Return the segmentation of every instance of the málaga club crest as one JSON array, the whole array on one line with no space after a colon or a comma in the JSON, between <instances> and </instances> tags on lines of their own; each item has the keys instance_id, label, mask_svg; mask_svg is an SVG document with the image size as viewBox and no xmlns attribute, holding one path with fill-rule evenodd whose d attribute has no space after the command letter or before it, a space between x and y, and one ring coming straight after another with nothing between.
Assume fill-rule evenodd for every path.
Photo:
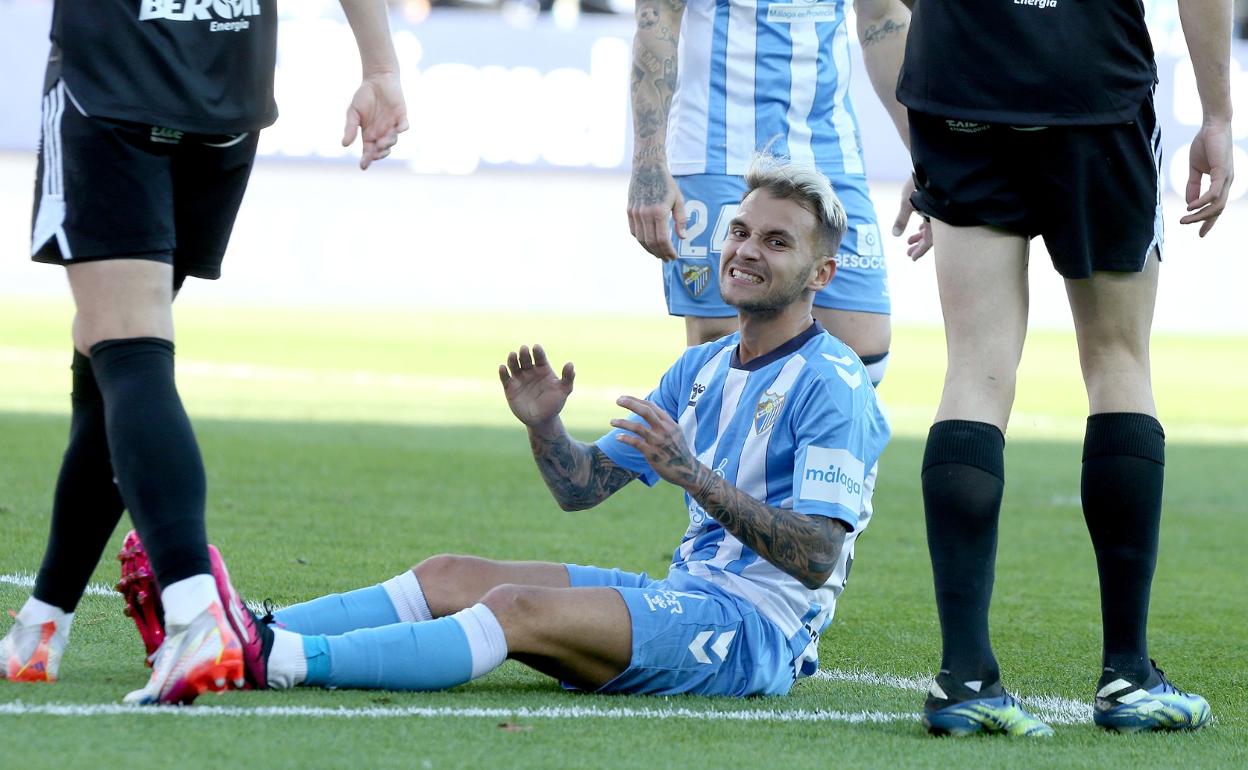
<instances>
[{"instance_id":1,"label":"m\u00e1laga club crest","mask_svg":"<svg viewBox=\"0 0 1248 770\"><path fill-rule=\"evenodd\" d=\"M710 277L710 265L687 264L682 266L680 271L682 282L692 297L696 298L701 295L709 283Z\"/></svg>"},{"instance_id":2,"label":"m\u00e1laga club crest","mask_svg":"<svg viewBox=\"0 0 1248 770\"><path fill-rule=\"evenodd\" d=\"M754 426L756 434L760 435L768 430L773 426L781 412L786 395L768 391L764 393L757 405L754 417Z\"/></svg>"}]
</instances>

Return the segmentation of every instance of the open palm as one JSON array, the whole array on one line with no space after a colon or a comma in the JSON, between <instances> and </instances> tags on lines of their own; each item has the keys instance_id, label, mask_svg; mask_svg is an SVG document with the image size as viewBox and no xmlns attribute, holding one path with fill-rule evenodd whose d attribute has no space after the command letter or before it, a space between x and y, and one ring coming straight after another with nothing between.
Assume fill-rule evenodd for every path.
<instances>
[{"instance_id":1,"label":"open palm","mask_svg":"<svg viewBox=\"0 0 1248 770\"><path fill-rule=\"evenodd\" d=\"M529 426L536 426L553 418L559 414L572 390L575 373L571 362L564 365L561 377L556 376L541 345L534 345L531 354L527 345L509 354L505 365L500 365L499 374L510 409L521 422Z\"/></svg>"}]
</instances>

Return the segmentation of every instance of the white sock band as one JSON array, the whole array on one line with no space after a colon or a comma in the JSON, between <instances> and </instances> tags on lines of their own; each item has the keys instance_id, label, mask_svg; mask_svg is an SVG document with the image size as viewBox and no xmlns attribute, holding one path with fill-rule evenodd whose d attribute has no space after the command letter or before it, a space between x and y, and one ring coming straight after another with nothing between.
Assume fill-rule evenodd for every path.
<instances>
[{"instance_id":1,"label":"white sock band","mask_svg":"<svg viewBox=\"0 0 1248 770\"><path fill-rule=\"evenodd\" d=\"M62 609L31 596L26 601L16 617L17 621L26 625L41 625L49 621L54 621L58 630L67 638L74 618L74 613L66 613Z\"/></svg>"},{"instance_id":2,"label":"white sock band","mask_svg":"<svg viewBox=\"0 0 1248 770\"><path fill-rule=\"evenodd\" d=\"M398 616L400 622L421 622L431 620L433 615L429 609L420 583L413 571L409 570L380 584L389 596Z\"/></svg>"},{"instance_id":3,"label":"white sock band","mask_svg":"<svg viewBox=\"0 0 1248 770\"><path fill-rule=\"evenodd\" d=\"M274 641L267 664L267 684L270 689L289 689L303 682L307 675L307 666L302 639L300 635L285 630L274 625L272 629L274 633Z\"/></svg>"},{"instance_id":4,"label":"white sock band","mask_svg":"<svg viewBox=\"0 0 1248 770\"><path fill-rule=\"evenodd\" d=\"M474 679L491 671L503 663L507 656L507 644L503 630L494 614L486 605L479 603L450 616L462 627L467 638L472 658L472 678Z\"/></svg>"},{"instance_id":5,"label":"white sock band","mask_svg":"<svg viewBox=\"0 0 1248 770\"><path fill-rule=\"evenodd\" d=\"M214 602L220 602L215 581L211 574L199 574L173 583L161 590L161 599L164 609L166 626L187 626Z\"/></svg>"}]
</instances>

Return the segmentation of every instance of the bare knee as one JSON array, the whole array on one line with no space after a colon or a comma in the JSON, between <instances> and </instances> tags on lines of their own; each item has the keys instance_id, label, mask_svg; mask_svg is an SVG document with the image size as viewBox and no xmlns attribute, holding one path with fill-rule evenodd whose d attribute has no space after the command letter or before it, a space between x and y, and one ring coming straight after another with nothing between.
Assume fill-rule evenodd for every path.
<instances>
[{"instance_id":1,"label":"bare knee","mask_svg":"<svg viewBox=\"0 0 1248 770\"><path fill-rule=\"evenodd\" d=\"M545 624L542 618L542 607L538 596L549 589L512 584L502 584L491 589L479 600L492 611L503 628L510 648L518 650L528 649Z\"/></svg>"},{"instance_id":2,"label":"bare knee","mask_svg":"<svg viewBox=\"0 0 1248 770\"><path fill-rule=\"evenodd\" d=\"M1147 347L1134 344L1109 344L1081 347L1080 358L1091 413L1112 412L1132 412L1156 414L1152 391L1150 365Z\"/></svg>"},{"instance_id":3,"label":"bare knee","mask_svg":"<svg viewBox=\"0 0 1248 770\"><path fill-rule=\"evenodd\" d=\"M473 582L471 578L482 560L476 557L452 554L440 554L425 559L411 569L419 581L430 611L434 617L441 617L458 611L475 603L480 599L480 595L470 588Z\"/></svg>"},{"instance_id":4,"label":"bare knee","mask_svg":"<svg viewBox=\"0 0 1248 770\"><path fill-rule=\"evenodd\" d=\"M163 263L138 259L120 259L71 265L68 269L69 281L76 305L73 333L75 347L86 354L97 343L105 340L150 337L173 340L172 297L172 267Z\"/></svg>"}]
</instances>

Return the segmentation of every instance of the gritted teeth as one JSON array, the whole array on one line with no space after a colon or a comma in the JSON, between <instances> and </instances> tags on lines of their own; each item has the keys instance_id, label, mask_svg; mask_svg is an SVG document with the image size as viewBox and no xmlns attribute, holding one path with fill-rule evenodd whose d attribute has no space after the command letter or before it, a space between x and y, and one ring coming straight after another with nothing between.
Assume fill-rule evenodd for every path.
<instances>
[{"instance_id":1,"label":"gritted teeth","mask_svg":"<svg viewBox=\"0 0 1248 770\"><path fill-rule=\"evenodd\" d=\"M730 276L737 279L757 284L763 281L762 277L749 273L744 272L734 267L730 269Z\"/></svg>"}]
</instances>

